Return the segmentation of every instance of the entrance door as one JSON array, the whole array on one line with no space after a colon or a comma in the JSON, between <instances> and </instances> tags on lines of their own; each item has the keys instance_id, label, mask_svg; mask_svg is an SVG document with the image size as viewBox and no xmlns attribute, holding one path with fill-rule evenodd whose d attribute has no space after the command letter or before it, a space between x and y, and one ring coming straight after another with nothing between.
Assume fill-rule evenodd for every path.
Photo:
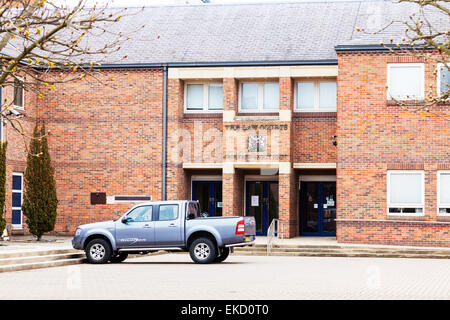
<instances>
[{"instance_id":1,"label":"entrance door","mask_svg":"<svg viewBox=\"0 0 450 320\"><path fill-rule=\"evenodd\" d=\"M336 182L301 182L300 193L300 232L302 235L313 236L336 236Z\"/></svg>"},{"instance_id":2,"label":"entrance door","mask_svg":"<svg viewBox=\"0 0 450 320\"><path fill-rule=\"evenodd\" d=\"M256 231L257 235L267 235L267 230L273 219L278 219L278 182L274 181L247 181L246 186L246 216L255 216L256 226Z\"/></svg>"},{"instance_id":3,"label":"entrance door","mask_svg":"<svg viewBox=\"0 0 450 320\"><path fill-rule=\"evenodd\" d=\"M208 212L209 216L222 216L222 181L193 181L192 186L192 200L199 200L200 212Z\"/></svg>"}]
</instances>

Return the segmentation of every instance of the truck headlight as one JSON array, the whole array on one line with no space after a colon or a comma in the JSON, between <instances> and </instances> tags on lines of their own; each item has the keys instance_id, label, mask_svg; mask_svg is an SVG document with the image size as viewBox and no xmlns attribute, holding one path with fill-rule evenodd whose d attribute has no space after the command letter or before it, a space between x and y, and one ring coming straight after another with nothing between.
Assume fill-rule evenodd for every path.
<instances>
[{"instance_id":1,"label":"truck headlight","mask_svg":"<svg viewBox=\"0 0 450 320\"><path fill-rule=\"evenodd\" d=\"M79 228L77 228L75 234L75 236L80 236L81 235L81 231L83 231Z\"/></svg>"}]
</instances>

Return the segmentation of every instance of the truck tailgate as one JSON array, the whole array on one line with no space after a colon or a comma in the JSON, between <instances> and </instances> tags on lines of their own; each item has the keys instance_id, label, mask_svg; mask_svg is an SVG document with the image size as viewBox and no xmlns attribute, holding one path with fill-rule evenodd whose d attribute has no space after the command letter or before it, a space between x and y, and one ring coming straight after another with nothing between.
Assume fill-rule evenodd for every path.
<instances>
[{"instance_id":1,"label":"truck tailgate","mask_svg":"<svg viewBox=\"0 0 450 320\"><path fill-rule=\"evenodd\" d=\"M244 216L244 223L245 227L244 231L244 235L249 236L255 236L256 234L256 225L255 218L251 216Z\"/></svg>"}]
</instances>

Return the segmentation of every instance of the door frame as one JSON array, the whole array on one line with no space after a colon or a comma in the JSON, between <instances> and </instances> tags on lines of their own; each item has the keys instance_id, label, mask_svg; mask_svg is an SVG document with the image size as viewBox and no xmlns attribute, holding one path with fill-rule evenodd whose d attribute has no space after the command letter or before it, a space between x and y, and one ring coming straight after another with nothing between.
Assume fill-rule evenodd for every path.
<instances>
[{"instance_id":1,"label":"door frame","mask_svg":"<svg viewBox=\"0 0 450 320\"><path fill-rule=\"evenodd\" d=\"M328 183L334 183L336 186L336 181L300 181L299 200L299 206L300 214L299 212L300 217L299 230L301 236L336 236L336 232L324 232L323 229L324 208L323 207L323 184ZM305 208L303 205L303 201L305 201L303 192L306 188L306 184L313 184L318 185L317 195L318 199L318 215L317 219L318 223L318 232L303 232L303 225L305 213Z\"/></svg>"},{"instance_id":2,"label":"door frame","mask_svg":"<svg viewBox=\"0 0 450 320\"><path fill-rule=\"evenodd\" d=\"M222 180L192 180L191 193L191 200L193 200L195 195L195 186L198 184L209 184L208 193L209 191L208 200L208 212L209 216L215 216L215 206L213 201L211 201L211 198L213 198L215 194L215 188L217 184L222 184ZM223 194L222 192L222 196L223 198Z\"/></svg>"},{"instance_id":3,"label":"door frame","mask_svg":"<svg viewBox=\"0 0 450 320\"><path fill-rule=\"evenodd\" d=\"M269 195L270 184L279 184L279 181L271 180L245 180L245 192L244 196L245 206L245 215L248 216L249 208L248 196L249 186L251 184L262 183L262 189L263 197L262 201L263 207L263 212L261 224L262 232L257 231L256 235L261 236L266 236L269 225L268 201L264 199L268 199ZM279 201L279 196L278 199Z\"/></svg>"}]
</instances>

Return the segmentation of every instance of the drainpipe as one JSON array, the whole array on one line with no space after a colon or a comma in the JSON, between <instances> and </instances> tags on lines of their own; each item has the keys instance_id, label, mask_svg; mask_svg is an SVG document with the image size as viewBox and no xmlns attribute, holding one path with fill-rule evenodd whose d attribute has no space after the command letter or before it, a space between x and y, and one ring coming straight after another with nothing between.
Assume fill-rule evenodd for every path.
<instances>
[{"instance_id":1,"label":"drainpipe","mask_svg":"<svg viewBox=\"0 0 450 320\"><path fill-rule=\"evenodd\" d=\"M166 64L163 67L163 125L162 148L162 200L165 201L166 199L166 181L167 161L167 154L166 156L167 150L167 86L168 68Z\"/></svg>"}]
</instances>

